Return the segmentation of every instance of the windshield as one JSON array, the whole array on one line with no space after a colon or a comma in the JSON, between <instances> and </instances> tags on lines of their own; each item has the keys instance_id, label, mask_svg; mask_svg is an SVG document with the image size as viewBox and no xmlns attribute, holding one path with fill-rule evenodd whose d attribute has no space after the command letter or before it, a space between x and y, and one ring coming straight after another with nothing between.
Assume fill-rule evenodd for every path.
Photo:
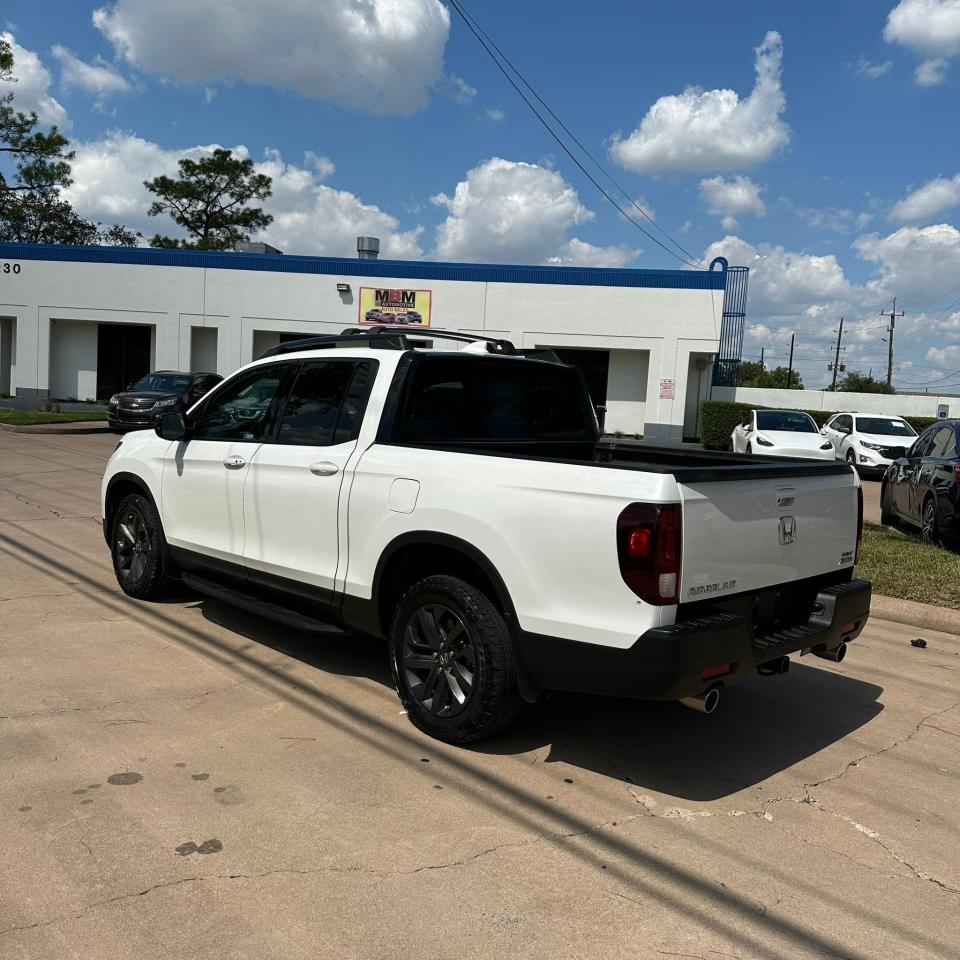
<instances>
[{"instance_id":1,"label":"windshield","mask_svg":"<svg viewBox=\"0 0 960 960\"><path fill-rule=\"evenodd\" d=\"M757 426L759 430L807 433L817 433L818 430L815 423L809 415L803 413L786 411L757 411Z\"/></svg>"},{"instance_id":2,"label":"windshield","mask_svg":"<svg viewBox=\"0 0 960 960\"><path fill-rule=\"evenodd\" d=\"M400 439L407 442L545 441L550 442L592 441L596 439L596 421L578 371L561 365L501 358L451 357L423 356L417 364L409 390L399 428Z\"/></svg>"},{"instance_id":3,"label":"windshield","mask_svg":"<svg viewBox=\"0 0 960 960\"><path fill-rule=\"evenodd\" d=\"M917 433L903 420L880 418L857 417L856 422L856 428L858 432L872 434L905 437L914 437Z\"/></svg>"},{"instance_id":4,"label":"windshield","mask_svg":"<svg viewBox=\"0 0 960 960\"><path fill-rule=\"evenodd\" d=\"M183 393L190 384L190 375L151 373L138 380L131 389L137 391L159 391L173 393Z\"/></svg>"}]
</instances>

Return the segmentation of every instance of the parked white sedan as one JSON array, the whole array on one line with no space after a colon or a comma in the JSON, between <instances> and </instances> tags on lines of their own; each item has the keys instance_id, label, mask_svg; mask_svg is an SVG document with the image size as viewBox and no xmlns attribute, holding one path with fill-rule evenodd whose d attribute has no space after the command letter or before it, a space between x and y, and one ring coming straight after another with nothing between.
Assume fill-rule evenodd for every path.
<instances>
[{"instance_id":1,"label":"parked white sedan","mask_svg":"<svg viewBox=\"0 0 960 960\"><path fill-rule=\"evenodd\" d=\"M821 435L815 422L808 414L797 411L779 410L750 410L731 435L731 446L733 451L739 453L831 460L835 458L834 446Z\"/></svg>"},{"instance_id":2,"label":"parked white sedan","mask_svg":"<svg viewBox=\"0 0 960 960\"><path fill-rule=\"evenodd\" d=\"M834 445L837 459L844 459L862 472L882 474L893 461L903 456L916 439L917 434L905 420L895 416L875 414L838 413L823 426L822 435Z\"/></svg>"}]
</instances>

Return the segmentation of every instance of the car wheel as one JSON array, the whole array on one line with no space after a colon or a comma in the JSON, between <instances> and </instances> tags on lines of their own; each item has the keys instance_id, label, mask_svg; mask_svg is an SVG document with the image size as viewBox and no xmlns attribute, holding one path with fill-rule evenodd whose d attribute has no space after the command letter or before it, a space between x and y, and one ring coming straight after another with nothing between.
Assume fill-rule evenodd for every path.
<instances>
[{"instance_id":1,"label":"car wheel","mask_svg":"<svg viewBox=\"0 0 960 960\"><path fill-rule=\"evenodd\" d=\"M936 502L934 496L928 496L924 503L923 510L921 516L921 541L931 545L942 546L937 519Z\"/></svg>"},{"instance_id":2,"label":"car wheel","mask_svg":"<svg viewBox=\"0 0 960 960\"><path fill-rule=\"evenodd\" d=\"M502 616L486 596L474 586L451 576L431 575L408 589L397 607L390 633L390 660L394 682L400 699L412 723L430 736L450 743L467 743L490 735L507 726L517 715L522 704L517 684L515 658L509 632Z\"/></svg>"},{"instance_id":3,"label":"car wheel","mask_svg":"<svg viewBox=\"0 0 960 960\"><path fill-rule=\"evenodd\" d=\"M881 515L881 524L894 527L897 523L897 519L892 509L892 501L890 488L888 483L885 480L882 485L880 501Z\"/></svg>"},{"instance_id":4,"label":"car wheel","mask_svg":"<svg viewBox=\"0 0 960 960\"><path fill-rule=\"evenodd\" d=\"M852 449L848 449L846 455L846 459L847 463L856 468L856 455Z\"/></svg>"},{"instance_id":5,"label":"car wheel","mask_svg":"<svg viewBox=\"0 0 960 960\"><path fill-rule=\"evenodd\" d=\"M753 453L752 447L752 443L747 443L746 447L745 448L745 454L750 455Z\"/></svg>"},{"instance_id":6,"label":"car wheel","mask_svg":"<svg viewBox=\"0 0 960 960\"><path fill-rule=\"evenodd\" d=\"M127 595L139 599L157 599L169 592L171 581L165 573L163 562L164 541L160 519L153 503L141 494L131 494L124 498L114 516L111 533L111 550L115 572L119 585Z\"/></svg>"}]
</instances>

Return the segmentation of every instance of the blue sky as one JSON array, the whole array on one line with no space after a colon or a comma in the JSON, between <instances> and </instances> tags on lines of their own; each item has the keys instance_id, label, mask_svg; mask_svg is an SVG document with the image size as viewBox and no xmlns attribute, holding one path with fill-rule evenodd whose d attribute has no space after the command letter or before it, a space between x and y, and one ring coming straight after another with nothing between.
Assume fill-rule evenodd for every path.
<instances>
[{"instance_id":1,"label":"blue sky","mask_svg":"<svg viewBox=\"0 0 960 960\"><path fill-rule=\"evenodd\" d=\"M721 253L752 268L747 354L779 357L795 331L799 368L811 385L821 382L836 320L845 315L850 332L846 359L855 366L885 370L881 307L894 295L907 314L897 327L900 386L960 384L960 287L960 132L955 121L960 103L960 0L838 0L790 4L734 0L728 4L547 0L469 2L467 8L607 169L697 261ZM268 238L288 252L351 256L356 232L374 232L393 256L661 267L680 265L612 209L543 130L456 15L437 0L275 0L271 2L199 0L8 3L3 14L18 57L18 102L63 125L78 147L72 202L88 216L150 232L168 225L146 219L142 179L175 166L177 156L215 144L242 148L276 180Z\"/></svg>"}]
</instances>

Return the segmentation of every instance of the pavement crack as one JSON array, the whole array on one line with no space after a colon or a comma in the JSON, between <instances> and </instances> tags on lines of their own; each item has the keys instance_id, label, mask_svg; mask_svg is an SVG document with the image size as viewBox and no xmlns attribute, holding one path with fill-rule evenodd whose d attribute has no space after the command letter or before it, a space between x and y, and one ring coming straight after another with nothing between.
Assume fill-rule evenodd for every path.
<instances>
[{"instance_id":1,"label":"pavement crack","mask_svg":"<svg viewBox=\"0 0 960 960\"><path fill-rule=\"evenodd\" d=\"M810 789L841 779L851 768L859 766L862 762L876 758L912 740L920 731L923 727L928 725L930 721L960 706L960 699L945 707L930 713L921 718L916 724L914 729L906 736L898 739L886 746L874 751L869 752L848 762L842 770L820 780L803 784L804 791L809 795Z\"/></svg>"}]
</instances>

